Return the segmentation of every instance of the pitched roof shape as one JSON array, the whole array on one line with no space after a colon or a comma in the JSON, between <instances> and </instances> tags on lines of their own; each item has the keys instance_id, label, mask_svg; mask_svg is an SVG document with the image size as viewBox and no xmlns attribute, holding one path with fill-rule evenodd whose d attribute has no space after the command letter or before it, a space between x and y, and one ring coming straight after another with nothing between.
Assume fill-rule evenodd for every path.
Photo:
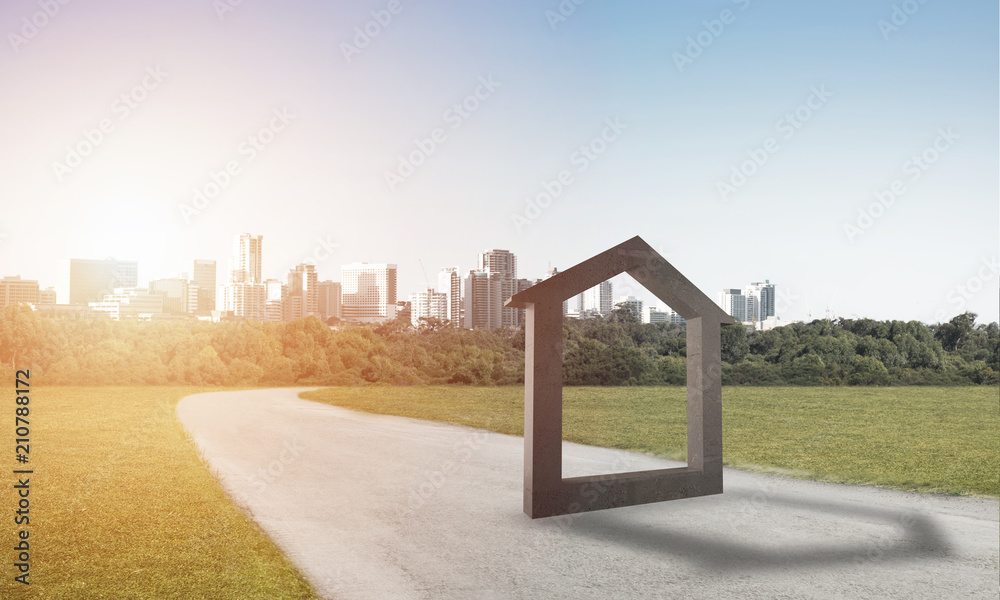
<instances>
[{"instance_id":1,"label":"pitched roof shape","mask_svg":"<svg viewBox=\"0 0 1000 600\"><path fill-rule=\"evenodd\" d=\"M628 240L527 289L511 297L504 305L513 308L525 308L530 304L545 302L561 302L587 290L621 273L627 273L648 290L687 320L700 317L726 325L734 323L733 317L725 313L722 309L668 262L638 235Z\"/></svg>"}]
</instances>

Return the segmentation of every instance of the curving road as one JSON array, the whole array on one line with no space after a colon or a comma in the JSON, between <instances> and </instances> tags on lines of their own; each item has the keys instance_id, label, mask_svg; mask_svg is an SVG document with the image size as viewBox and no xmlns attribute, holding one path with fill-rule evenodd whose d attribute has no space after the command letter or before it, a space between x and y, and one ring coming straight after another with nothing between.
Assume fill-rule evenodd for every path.
<instances>
[{"instance_id":1,"label":"curving road","mask_svg":"<svg viewBox=\"0 0 1000 600\"><path fill-rule=\"evenodd\" d=\"M235 502L265 530L325 598L769 598L998 598L1000 531L997 500L933 495L789 479L726 469L723 495L531 521L521 511L523 439L439 423L361 413L299 399L302 388L199 394L182 399L176 412ZM679 464L633 453L565 443L564 476L670 467Z\"/></svg>"}]
</instances>

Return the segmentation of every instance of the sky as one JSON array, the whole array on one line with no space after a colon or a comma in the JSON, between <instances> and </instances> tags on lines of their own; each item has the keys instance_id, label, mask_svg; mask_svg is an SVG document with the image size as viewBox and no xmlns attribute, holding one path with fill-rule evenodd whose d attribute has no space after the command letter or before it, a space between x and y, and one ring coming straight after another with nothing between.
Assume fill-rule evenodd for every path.
<instances>
[{"instance_id":1,"label":"sky","mask_svg":"<svg viewBox=\"0 0 1000 600\"><path fill-rule=\"evenodd\" d=\"M833 3L752 0L696 2L570 0L321 2L314 0L9 0L0 5L0 128L0 275L17 275L55 286L61 259L110 257L138 261L140 282L190 271L193 258L217 259L222 282L236 233L262 234L264 276L284 279L289 269L311 256L322 279L340 280L340 265L358 261L398 264L400 300L421 289L444 267L476 268L477 253L489 248L511 249L518 257L518 277L537 279L550 267L567 268L638 234L707 294L768 279L777 287L779 317L787 321L835 316L939 322L970 309L984 322L1000 319L1000 191L998 187L998 4L980 0L849 0ZM639 292L619 280L615 295Z\"/></svg>"}]
</instances>

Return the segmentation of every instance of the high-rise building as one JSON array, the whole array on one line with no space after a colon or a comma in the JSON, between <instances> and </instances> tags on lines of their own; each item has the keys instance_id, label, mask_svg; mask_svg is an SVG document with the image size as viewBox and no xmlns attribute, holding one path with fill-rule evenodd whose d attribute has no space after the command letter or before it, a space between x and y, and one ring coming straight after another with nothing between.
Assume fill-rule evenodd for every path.
<instances>
[{"instance_id":1,"label":"high-rise building","mask_svg":"<svg viewBox=\"0 0 1000 600\"><path fill-rule=\"evenodd\" d=\"M314 264L301 263L289 271L287 280L288 290L288 321L314 315L319 316L319 302L318 279Z\"/></svg>"},{"instance_id":2,"label":"high-rise building","mask_svg":"<svg viewBox=\"0 0 1000 600\"><path fill-rule=\"evenodd\" d=\"M40 303L40 295L38 282L34 280L25 280L18 276L8 276L0 280L0 308L10 305L25 303L36 305Z\"/></svg>"},{"instance_id":3,"label":"high-rise building","mask_svg":"<svg viewBox=\"0 0 1000 600\"><path fill-rule=\"evenodd\" d=\"M57 288L58 304L86 305L90 302L102 302L105 294L113 293L116 288L134 288L138 283L138 270L136 261L121 261L111 258L105 260L71 259L61 262Z\"/></svg>"},{"instance_id":4,"label":"high-rise building","mask_svg":"<svg viewBox=\"0 0 1000 600\"><path fill-rule=\"evenodd\" d=\"M437 319L443 323L447 319L448 309L447 294L438 292L429 287L425 292L418 292L410 295L410 314L411 322L414 327L420 327L420 318Z\"/></svg>"},{"instance_id":5,"label":"high-rise building","mask_svg":"<svg viewBox=\"0 0 1000 600\"><path fill-rule=\"evenodd\" d=\"M342 295L341 308L342 318L349 321L378 322L394 319L396 315L397 301L397 264L373 264L356 262L349 265L341 265L341 279Z\"/></svg>"},{"instance_id":6,"label":"high-rise building","mask_svg":"<svg viewBox=\"0 0 1000 600\"><path fill-rule=\"evenodd\" d=\"M262 257L262 235L252 235L248 233L238 235L234 237L233 260L230 271L229 282L234 283L262 283L261 269Z\"/></svg>"},{"instance_id":7,"label":"high-rise building","mask_svg":"<svg viewBox=\"0 0 1000 600\"><path fill-rule=\"evenodd\" d=\"M482 270L471 270L463 279L464 319L463 326L470 329L478 328L491 329L502 327L502 287L501 282L503 275L497 272Z\"/></svg>"},{"instance_id":8,"label":"high-rise building","mask_svg":"<svg viewBox=\"0 0 1000 600\"><path fill-rule=\"evenodd\" d=\"M741 289L735 288L726 288L721 291L718 296L718 305L729 315L742 322L747 320L747 298Z\"/></svg>"},{"instance_id":9,"label":"high-rise building","mask_svg":"<svg viewBox=\"0 0 1000 600\"><path fill-rule=\"evenodd\" d=\"M743 293L746 299L746 318L743 320L759 323L769 317L776 316L775 307L775 285L770 283L768 279L763 282L753 282L743 289Z\"/></svg>"},{"instance_id":10,"label":"high-rise building","mask_svg":"<svg viewBox=\"0 0 1000 600\"><path fill-rule=\"evenodd\" d=\"M339 319L341 318L341 304L342 290L341 283L328 280L318 283L318 311L321 318L324 322L332 317Z\"/></svg>"},{"instance_id":11,"label":"high-rise building","mask_svg":"<svg viewBox=\"0 0 1000 600\"><path fill-rule=\"evenodd\" d=\"M229 272L229 280L224 286L223 310L232 312L234 316L247 319L266 320L267 287L261 276L262 252L262 235L253 236L247 232L234 237L234 254Z\"/></svg>"},{"instance_id":12,"label":"high-rise building","mask_svg":"<svg viewBox=\"0 0 1000 600\"><path fill-rule=\"evenodd\" d=\"M508 250L496 249L487 249L478 255L479 271L499 274L498 283L500 290L500 327L519 327L519 310L515 308L504 308L502 304L517 292L517 265L516 256Z\"/></svg>"},{"instance_id":13,"label":"high-rise building","mask_svg":"<svg viewBox=\"0 0 1000 600\"><path fill-rule=\"evenodd\" d=\"M581 293L577 296L578 316L582 318L587 318L597 316L608 316L613 308L613 292L612 283L609 279Z\"/></svg>"},{"instance_id":14,"label":"high-rise building","mask_svg":"<svg viewBox=\"0 0 1000 600\"><path fill-rule=\"evenodd\" d=\"M438 277L438 284L437 291L446 295L447 313L446 319L454 326L461 326L462 322L462 288L461 277L458 266L443 268Z\"/></svg>"},{"instance_id":15,"label":"high-rise building","mask_svg":"<svg viewBox=\"0 0 1000 600\"><path fill-rule=\"evenodd\" d=\"M192 282L195 286L196 294L195 302L189 305L189 312L205 314L216 309L217 273L216 261L207 259L195 259L193 263L193 277Z\"/></svg>"}]
</instances>

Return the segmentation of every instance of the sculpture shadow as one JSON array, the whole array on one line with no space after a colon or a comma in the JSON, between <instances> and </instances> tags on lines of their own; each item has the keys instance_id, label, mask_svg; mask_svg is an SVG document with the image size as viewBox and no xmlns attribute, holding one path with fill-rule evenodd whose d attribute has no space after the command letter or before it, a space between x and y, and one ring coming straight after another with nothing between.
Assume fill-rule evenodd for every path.
<instances>
[{"instance_id":1,"label":"sculpture shadow","mask_svg":"<svg viewBox=\"0 0 1000 600\"><path fill-rule=\"evenodd\" d=\"M796 513L811 511L821 513L824 517L837 516L844 524L840 531L849 531L852 525L862 526L876 520L890 525L902 525L902 533L897 529L879 538L878 542L824 542L824 533L813 528L800 542L781 548L767 548L755 543L760 533L742 532L737 518L733 527L722 536L716 527L704 534L694 534L669 525L649 526L646 519L635 519L639 513L629 510L578 514L565 532L570 535L586 536L647 552L651 551L674 555L711 571L758 571L786 569L792 567L831 567L940 558L953 555L947 538L933 518L925 514L832 502L820 502L771 494L757 510L775 512L784 506ZM743 492L726 492L726 501L716 503L714 508L720 520L727 520L727 512L742 496L749 499L751 494ZM710 518L712 514L706 511L699 514L698 520ZM794 525L782 525L786 532Z\"/></svg>"}]
</instances>

